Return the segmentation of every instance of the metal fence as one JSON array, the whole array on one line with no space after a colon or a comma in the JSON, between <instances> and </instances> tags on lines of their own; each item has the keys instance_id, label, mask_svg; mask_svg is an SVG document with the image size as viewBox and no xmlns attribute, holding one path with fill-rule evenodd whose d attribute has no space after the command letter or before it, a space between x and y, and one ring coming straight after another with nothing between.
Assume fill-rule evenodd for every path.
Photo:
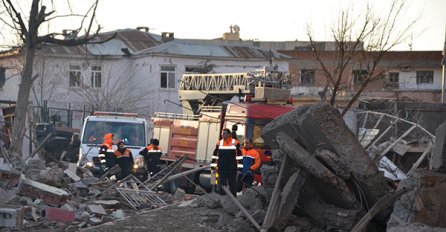
<instances>
[{"instance_id":1,"label":"metal fence","mask_svg":"<svg viewBox=\"0 0 446 232\"><path fill-rule=\"evenodd\" d=\"M71 104L68 104L68 108L48 107L46 102L44 102L43 106L34 106L34 114L36 123L51 123L58 126L73 128L81 129L83 122L85 117L92 114L92 111L87 110L85 107L81 110L71 108Z\"/></svg>"}]
</instances>

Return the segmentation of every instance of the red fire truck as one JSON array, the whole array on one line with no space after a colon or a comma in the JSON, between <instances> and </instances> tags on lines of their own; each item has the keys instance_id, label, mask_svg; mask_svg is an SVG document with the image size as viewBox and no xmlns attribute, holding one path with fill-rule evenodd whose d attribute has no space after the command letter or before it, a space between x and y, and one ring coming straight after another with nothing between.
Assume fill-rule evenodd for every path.
<instances>
[{"instance_id":1,"label":"red fire truck","mask_svg":"<svg viewBox=\"0 0 446 232\"><path fill-rule=\"evenodd\" d=\"M261 157L263 165L271 162L270 151L262 139L261 134L263 127L276 117L293 109L290 103L289 75L266 68L260 72L252 73L199 74L186 74L182 77L179 94L181 103L184 109L184 114L177 114L158 112L152 117L153 125L153 138L160 139L160 145L166 154L161 159L167 163L175 161L182 156L187 155L189 159L182 164L182 169L192 169L210 164L212 154L220 137L222 129L227 128L235 132L238 140L242 143L245 137L251 137ZM192 174L189 178L209 189L212 183L210 169ZM193 185L185 185L189 182L178 183L182 188L193 189ZM256 181L261 181L258 175Z\"/></svg>"}]
</instances>

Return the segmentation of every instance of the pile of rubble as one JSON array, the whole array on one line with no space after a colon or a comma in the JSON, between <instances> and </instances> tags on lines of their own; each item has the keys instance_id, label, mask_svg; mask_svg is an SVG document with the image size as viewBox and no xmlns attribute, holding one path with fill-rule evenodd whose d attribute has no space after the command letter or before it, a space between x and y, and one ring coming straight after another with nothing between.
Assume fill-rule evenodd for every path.
<instances>
[{"instance_id":1,"label":"pile of rubble","mask_svg":"<svg viewBox=\"0 0 446 232\"><path fill-rule=\"evenodd\" d=\"M59 162L46 165L38 159L30 159L21 173L14 169L6 170L0 170L0 212L3 216L0 220L0 227L28 230L34 228L53 230L66 230L73 231L115 220L137 212L136 210L157 208L165 205L172 201L172 195L154 191L147 186L151 185L150 181L143 183L132 175L119 181L113 180L105 176L98 178L93 176L89 170L77 167L75 163ZM118 171L117 165L113 170Z\"/></svg>"},{"instance_id":2,"label":"pile of rubble","mask_svg":"<svg viewBox=\"0 0 446 232\"><path fill-rule=\"evenodd\" d=\"M159 213L157 228L146 225L137 227L144 230L172 231L180 228L197 231L391 231L444 231L446 202L441 194L446 188L446 156L446 123L439 127L435 136L426 133L426 148L408 168L395 165L395 159L390 156L391 150L403 154L400 144L403 139L417 128L416 124L408 126L403 133L388 140L384 136L391 126L378 126L383 117L373 123L373 128L369 130L363 129L360 140L347 126L338 110L325 103L310 106L302 106L277 118L264 128L262 136L267 144L273 149L273 164L261 166L263 185L250 187L236 198L228 193L224 196L209 192L199 196L186 195L180 188L173 195L155 190L159 186L180 177L208 168L204 167L182 173L175 172L185 158L180 159L162 170L159 174L142 183L131 175L120 181L112 180L106 177L96 178L87 170L66 162L51 163L47 166L37 159L30 159L24 164L13 162L10 154L3 154L13 168L6 170L0 164L0 214L0 226L14 229L45 228L49 230L80 230L109 231L121 221L115 219L132 217L142 219L141 209L149 209L152 215ZM125 228L136 228L131 222L126 222ZM419 168L420 163L428 163L423 170ZM174 199L186 201L179 204ZM378 127L382 133L376 133ZM370 136L367 141L363 138Z\"/></svg>"},{"instance_id":3,"label":"pile of rubble","mask_svg":"<svg viewBox=\"0 0 446 232\"><path fill-rule=\"evenodd\" d=\"M276 167L262 170L265 186L271 193L268 210L261 228L265 230L271 229L282 230L292 223L295 216L310 218L312 223L324 230L349 231L381 230L404 227L412 223L421 223L431 227L443 227L442 204L440 190L445 187L443 180L445 175L428 171L422 174L414 172L400 183L384 177L383 173L378 168L377 162L385 153L378 159L366 151L352 132L346 125L338 110L325 103L310 106L302 107L281 116L265 127L263 131L263 136L266 142L274 149L273 158L279 165ZM267 178L276 174L279 169L277 176L273 178ZM443 148L440 153L445 153Z\"/></svg>"},{"instance_id":4,"label":"pile of rubble","mask_svg":"<svg viewBox=\"0 0 446 232\"><path fill-rule=\"evenodd\" d=\"M262 165L263 186L253 187L242 194L238 199L242 206L238 206L226 196L211 195L201 196L198 201L201 207L217 210L219 213L209 213L202 218L202 223L224 231L392 231L444 231L445 223L443 211L446 207L441 193L446 189L446 175L435 170L444 170L446 166L445 160L446 150L444 144L446 133L446 123L439 127L436 138L426 133L429 138L426 149L412 164L410 170L405 172L385 156L394 147L419 125L410 125L402 134L389 141L377 142L384 137L377 136L368 142L374 142L370 148L379 147L378 149L364 149L363 145L346 125L338 110L325 103L311 106L303 106L279 117L265 127L263 131L263 137L268 145L273 148L273 158L275 165ZM416 169L426 159L430 160L432 169ZM390 171L398 171L400 175L383 174ZM388 167L382 168L383 157ZM384 134L390 130L383 128ZM432 146L434 139L437 146ZM426 155L432 151L431 157ZM229 221L236 218L235 222Z\"/></svg>"}]
</instances>

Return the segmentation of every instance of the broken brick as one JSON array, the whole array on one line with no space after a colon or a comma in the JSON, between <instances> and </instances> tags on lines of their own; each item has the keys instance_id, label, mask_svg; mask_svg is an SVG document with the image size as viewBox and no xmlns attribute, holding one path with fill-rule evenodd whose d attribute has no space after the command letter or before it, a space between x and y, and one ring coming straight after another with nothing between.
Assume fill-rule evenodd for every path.
<instances>
[{"instance_id":1,"label":"broken brick","mask_svg":"<svg viewBox=\"0 0 446 232\"><path fill-rule=\"evenodd\" d=\"M59 206L63 204L67 201L68 196L67 192L61 189L57 188L35 181L26 179L23 174L20 178L18 190L18 194L22 196L26 196L34 200L39 198L43 200L47 204L51 206Z\"/></svg>"},{"instance_id":2,"label":"broken brick","mask_svg":"<svg viewBox=\"0 0 446 232\"><path fill-rule=\"evenodd\" d=\"M75 212L73 211L65 210L65 209L50 207L52 208L47 208L43 211L43 215L47 220L54 221L67 222L71 222L75 220Z\"/></svg>"}]
</instances>

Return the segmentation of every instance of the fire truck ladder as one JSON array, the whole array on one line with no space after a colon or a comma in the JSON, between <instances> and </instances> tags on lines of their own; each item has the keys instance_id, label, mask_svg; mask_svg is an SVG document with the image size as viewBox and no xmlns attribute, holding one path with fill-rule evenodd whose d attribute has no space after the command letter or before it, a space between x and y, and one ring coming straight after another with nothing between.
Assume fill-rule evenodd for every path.
<instances>
[{"instance_id":1,"label":"fire truck ladder","mask_svg":"<svg viewBox=\"0 0 446 232\"><path fill-rule=\"evenodd\" d=\"M257 88L271 88L277 91L283 89L289 81L289 76L278 72L274 73L267 73L265 69L264 73L234 73L212 74L184 74L182 77L179 90L179 96L181 104L186 114L197 114L200 112L201 106L217 106L222 102L231 100L235 96L239 96L252 95L256 94ZM289 96L289 89L288 94L287 99Z\"/></svg>"},{"instance_id":2,"label":"fire truck ladder","mask_svg":"<svg viewBox=\"0 0 446 232\"><path fill-rule=\"evenodd\" d=\"M183 162L187 159L187 155L185 155L180 158L176 160L157 173L153 176L148 178L148 179L138 186L139 187L143 185L147 186L149 189L153 190L157 187L163 184L169 176L175 172L178 167L180 167Z\"/></svg>"}]
</instances>

